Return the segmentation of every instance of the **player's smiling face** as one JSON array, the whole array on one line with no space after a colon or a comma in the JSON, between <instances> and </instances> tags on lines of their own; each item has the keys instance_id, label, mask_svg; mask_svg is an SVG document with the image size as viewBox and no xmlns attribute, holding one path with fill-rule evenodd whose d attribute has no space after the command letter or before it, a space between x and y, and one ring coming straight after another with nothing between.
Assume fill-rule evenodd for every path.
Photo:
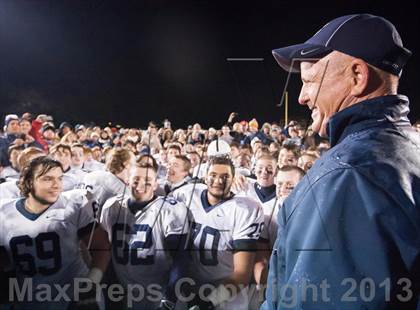
<instances>
[{"instance_id":1,"label":"player's smiling face","mask_svg":"<svg viewBox=\"0 0 420 310\"><path fill-rule=\"evenodd\" d=\"M155 174L154 170L147 167L141 168L137 167L132 169L130 177L130 182L131 192L132 198L139 202L151 200L157 187L156 172Z\"/></svg>"},{"instance_id":2,"label":"player's smiling face","mask_svg":"<svg viewBox=\"0 0 420 310\"><path fill-rule=\"evenodd\" d=\"M297 159L293 151L283 148L282 148L279 153L278 161L279 167L288 166L286 165L296 166L297 164Z\"/></svg>"},{"instance_id":3,"label":"player's smiling face","mask_svg":"<svg viewBox=\"0 0 420 310\"><path fill-rule=\"evenodd\" d=\"M210 165L206 178L206 182L208 190L208 194L212 196L217 200L221 200L229 196L232 183L233 179L233 175L231 169L231 167L227 165L222 165L216 164L211 166Z\"/></svg>"},{"instance_id":4,"label":"player's smiling face","mask_svg":"<svg viewBox=\"0 0 420 310\"><path fill-rule=\"evenodd\" d=\"M285 172L283 171L279 171L277 175L276 183L276 192L277 198L281 199L285 199L299 182L301 178L298 172L294 171L289 171Z\"/></svg>"},{"instance_id":5,"label":"player's smiling face","mask_svg":"<svg viewBox=\"0 0 420 310\"><path fill-rule=\"evenodd\" d=\"M63 172L60 167L54 167L44 174L40 175L41 169L42 168L38 168L36 172L34 177L32 189L30 195L36 200L41 203L45 205L51 205L57 201L62 191L62 182Z\"/></svg>"},{"instance_id":6,"label":"player's smiling face","mask_svg":"<svg viewBox=\"0 0 420 310\"><path fill-rule=\"evenodd\" d=\"M267 158L267 159L262 158L257 161L255 169L255 173L256 175L258 184L264 187L272 186L274 183L274 178L276 170L276 161Z\"/></svg>"},{"instance_id":7,"label":"player's smiling face","mask_svg":"<svg viewBox=\"0 0 420 310\"><path fill-rule=\"evenodd\" d=\"M71 158L72 162L73 165L78 166L82 165L84 161L84 157L83 148L79 147L76 147L72 148L72 154Z\"/></svg>"},{"instance_id":8,"label":"player's smiling face","mask_svg":"<svg viewBox=\"0 0 420 310\"><path fill-rule=\"evenodd\" d=\"M174 183L178 183L180 182L188 175L188 171L185 171L184 164L184 163L181 159L173 157L169 161L169 163L166 177L168 181L174 184Z\"/></svg>"}]
</instances>

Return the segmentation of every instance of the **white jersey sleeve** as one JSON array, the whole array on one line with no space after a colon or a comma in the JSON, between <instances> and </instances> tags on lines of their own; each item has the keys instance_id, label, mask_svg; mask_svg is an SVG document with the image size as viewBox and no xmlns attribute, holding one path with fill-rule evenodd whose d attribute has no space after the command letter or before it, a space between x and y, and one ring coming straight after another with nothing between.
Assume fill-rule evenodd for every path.
<instances>
[{"instance_id":1,"label":"white jersey sleeve","mask_svg":"<svg viewBox=\"0 0 420 310\"><path fill-rule=\"evenodd\" d=\"M21 197L20 189L18 187L17 182L19 181L15 180L11 180L0 184L0 199L13 199Z\"/></svg>"},{"instance_id":2,"label":"white jersey sleeve","mask_svg":"<svg viewBox=\"0 0 420 310\"><path fill-rule=\"evenodd\" d=\"M167 208L163 211L166 213L163 217L163 225L165 228L164 234L165 238L171 235L187 234L189 230L187 209L183 202L179 202L171 197L165 197L165 202L171 204L170 208Z\"/></svg>"},{"instance_id":3,"label":"white jersey sleeve","mask_svg":"<svg viewBox=\"0 0 420 310\"><path fill-rule=\"evenodd\" d=\"M108 233L110 241L112 241L111 238L112 230L113 220L110 216L110 211L113 207L113 209L121 208L123 200L122 196L116 196L109 199L104 203L100 217L100 222L102 226Z\"/></svg>"},{"instance_id":4,"label":"white jersey sleeve","mask_svg":"<svg viewBox=\"0 0 420 310\"><path fill-rule=\"evenodd\" d=\"M233 242L233 246L235 250L242 250L253 249L254 245L249 247L250 244L254 244L259 238L262 231L264 227L264 216L263 211L260 205L254 200L248 198L242 197L237 197L237 210L235 216L236 226L235 224L232 236Z\"/></svg>"},{"instance_id":5,"label":"white jersey sleeve","mask_svg":"<svg viewBox=\"0 0 420 310\"><path fill-rule=\"evenodd\" d=\"M198 192L207 188L207 185L202 183L192 183L181 187L172 192L172 194L173 198L180 202L184 203L187 207L188 209L190 205L193 198L193 192L197 190Z\"/></svg>"},{"instance_id":6,"label":"white jersey sleeve","mask_svg":"<svg viewBox=\"0 0 420 310\"><path fill-rule=\"evenodd\" d=\"M110 198L118 195L125 194L128 190L126 185L118 178L110 172L106 171L94 171L86 175L83 181L86 189L93 193L95 199L101 208L106 201L106 200Z\"/></svg>"},{"instance_id":7,"label":"white jersey sleeve","mask_svg":"<svg viewBox=\"0 0 420 310\"><path fill-rule=\"evenodd\" d=\"M79 230L87 227L95 221L95 215L94 217L95 209L95 202L88 191L81 189L77 189L69 191L62 193L63 201L67 208L73 208L76 215L71 218L71 223L79 229Z\"/></svg>"}]
</instances>

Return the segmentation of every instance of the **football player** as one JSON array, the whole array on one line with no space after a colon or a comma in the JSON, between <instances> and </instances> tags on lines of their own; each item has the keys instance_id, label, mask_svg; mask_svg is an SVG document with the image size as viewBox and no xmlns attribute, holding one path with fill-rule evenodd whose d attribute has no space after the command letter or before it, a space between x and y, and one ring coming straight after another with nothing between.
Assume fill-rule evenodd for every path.
<instances>
[{"instance_id":1,"label":"football player","mask_svg":"<svg viewBox=\"0 0 420 310\"><path fill-rule=\"evenodd\" d=\"M18 290L22 291L26 285L30 285L32 289L19 301L18 309L65 309L68 305L70 300L80 301L81 295L75 296L78 288L74 278L88 279L90 285L99 283L110 259L109 251L110 247L106 233L99 225L95 225L91 203L84 190L78 190L62 193L63 184L63 169L60 163L46 156L33 159L22 173L19 184L23 197L11 201L0 206L0 252L6 252L11 261L0 266L0 271L14 271L15 275L11 280L15 284L11 286L12 292L19 296ZM89 268L84 262L79 251L79 241L83 242L91 251L92 260ZM47 293L39 295L39 291L48 288L52 294L50 300ZM64 298L59 287L67 293ZM95 299L96 293L91 298Z\"/></svg>"},{"instance_id":2,"label":"football player","mask_svg":"<svg viewBox=\"0 0 420 310\"><path fill-rule=\"evenodd\" d=\"M262 155L256 160L255 170L256 180L239 176L245 180L242 186L243 189L237 193L237 195L251 198L259 202L263 209L264 215L264 226L258 244L254 269L254 277L256 284L260 287L266 283L268 272L268 263L271 252L277 233L278 198L276 196L276 186L274 182L277 170L277 159L270 155ZM260 295L258 291L254 291L251 298L253 307L256 308L258 304L261 300L257 300Z\"/></svg>"},{"instance_id":3,"label":"football player","mask_svg":"<svg viewBox=\"0 0 420 310\"><path fill-rule=\"evenodd\" d=\"M105 171L99 170L90 172L85 176L83 181L86 189L93 193L94 197L98 204L98 211L96 215L99 220L101 209L106 200L112 197L120 194L124 195L128 194L127 187L129 179L129 172L135 160L134 156L130 151L120 148L122 149L113 149L106 164L107 170Z\"/></svg>"},{"instance_id":4,"label":"football player","mask_svg":"<svg viewBox=\"0 0 420 310\"><path fill-rule=\"evenodd\" d=\"M169 197L159 197L154 194L157 187L157 167L143 162L135 165L131 170L129 185L130 189L130 195L126 197L120 195L109 199L105 204L101 216L101 222L107 231L112 245L112 259L115 272L121 283L127 287L134 284L140 284L146 291L144 298L133 305L133 309L156 309L159 305L161 300L154 300L148 296L147 288L152 284L156 285L163 298L162 303L162 309L173 309L176 302L174 286L178 275L170 276L173 261L176 261L175 267L181 267L175 273L182 269L181 253L185 251L185 241L189 230L187 213L187 209L184 204ZM189 261L183 258L184 264Z\"/></svg>"},{"instance_id":5,"label":"football player","mask_svg":"<svg viewBox=\"0 0 420 310\"><path fill-rule=\"evenodd\" d=\"M248 303L247 288L252 275L257 242L264 225L264 216L261 207L252 199L245 197L237 197L230 190L235 173L235 169L231 160L225 156L216 156L209 159L205 181L207 186L203 187L196 184L191 184L175 192L173 196L179 199L185 199L191 215L190 247L193 261L190 267L189 274L200 287L194 299L189 303L190 308L197 306L201 309L248 309ZM200 288L203 284L212 285L214 289L202 296Z\"/></svg>"},{"instance_id":6,"label":"football player","mask_svg":"<svg viewBox=\"0 0 420 310\"><path fill-rule=\"evenodd\" d=\"M188 184L193 181L189 173L191 168L191 163L188 158L184 155L175 155L169 159L166 175L166 181L163 188L158 188L157 193L163 196L166 195L172 195L172 192L179 188L184 186Z\"/></svg>"},{"instance_id":7,"label":"football player","mask_svg":"<svg viewBox=\"0 0 420 310\"><path fill-rule=\"evenodd\" d=\"M63 191L71 190L77 188L82 181L78 179L76 173L75 175L71 169L71 147L66 144L60 143L50 147L50 155L56 160L60 162L63 168Z\"/></svg>"},{"instance_id":8,"label":"football player","mask_svg":"<svg viewBox=\"0 0 420 310\"><path fill-rule=\"evenodd\" d=\"M273 246L277 232L275 223L277 214L276 207L277 203L275 179L277 168L277 163L276 159L270 155L262 155L257 159L255 167L255 174L257 178L256 180L249 178L240 177L246 181L242 185L242 190L237 192L237 196L242 196L251 198L259 202L262 207L264 212L265 222L264 229L261 236L260 241L263 240Z\"/></svg>"},{"instance_id":9,"label":"football player","mask_svg":"<svg viewBox=\"0 0 420 310\"><path fill-rule=\"evenodd\" d=\"M276 194L279 201L281 205L288 196L296 186L300 180L304 177L306 171L296 166L284 166L278 170L276 178Z\"/></svg>"}]
</instances>

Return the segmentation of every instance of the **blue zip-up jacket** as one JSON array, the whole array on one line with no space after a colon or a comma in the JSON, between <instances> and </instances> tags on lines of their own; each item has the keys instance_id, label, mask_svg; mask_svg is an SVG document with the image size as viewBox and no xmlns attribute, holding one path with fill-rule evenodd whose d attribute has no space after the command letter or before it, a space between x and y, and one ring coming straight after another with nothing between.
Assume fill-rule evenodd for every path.
<instances>
[{"instance_id":1,"label":"blue zip-up jacket","mask_svg":"<svg viewBox=\"0 0 420 310\"><path fill-rule=\"evenodd\" d=\"M278 215L278 234L270 261L266 300L260 309L419 309L420 253L420 136L411 126L407 116L409 110L407 97L399 95L373 98L347 108L337 113L328 122L328 132L332 148L319 159L285 201Z\"/></svg>"}]
</instances>

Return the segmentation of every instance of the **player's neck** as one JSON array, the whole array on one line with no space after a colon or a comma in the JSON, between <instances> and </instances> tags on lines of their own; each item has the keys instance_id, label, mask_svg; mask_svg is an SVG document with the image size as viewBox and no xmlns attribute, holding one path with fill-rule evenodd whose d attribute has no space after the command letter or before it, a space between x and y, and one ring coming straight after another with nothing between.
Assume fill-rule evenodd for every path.
<instances>
[{"instance_id":1,"label":"player's neck","mask_svg":"<svg viewBox=\"0 0 420 310\"><path fill-rule=\"evenodd\" d=\"M212 206L217 204L229 198L231 196L224 197L222 198L214 196L208 191L207 192L207 199L210 205L212 205Z\"/></svg>"},{"instance_id":2,"label":"player's neck","mask_svg":"<svg viewBox=\"0 0 420 310\"><path fill-rule=\"evenodd\" d=\"M25 209L31 213L32 213L36 214L41 213L47 209L50 205L49 203L43 202L38 199L37 199L31 195L26 199L25 204Z\"/></svg>"}]
</instances>

